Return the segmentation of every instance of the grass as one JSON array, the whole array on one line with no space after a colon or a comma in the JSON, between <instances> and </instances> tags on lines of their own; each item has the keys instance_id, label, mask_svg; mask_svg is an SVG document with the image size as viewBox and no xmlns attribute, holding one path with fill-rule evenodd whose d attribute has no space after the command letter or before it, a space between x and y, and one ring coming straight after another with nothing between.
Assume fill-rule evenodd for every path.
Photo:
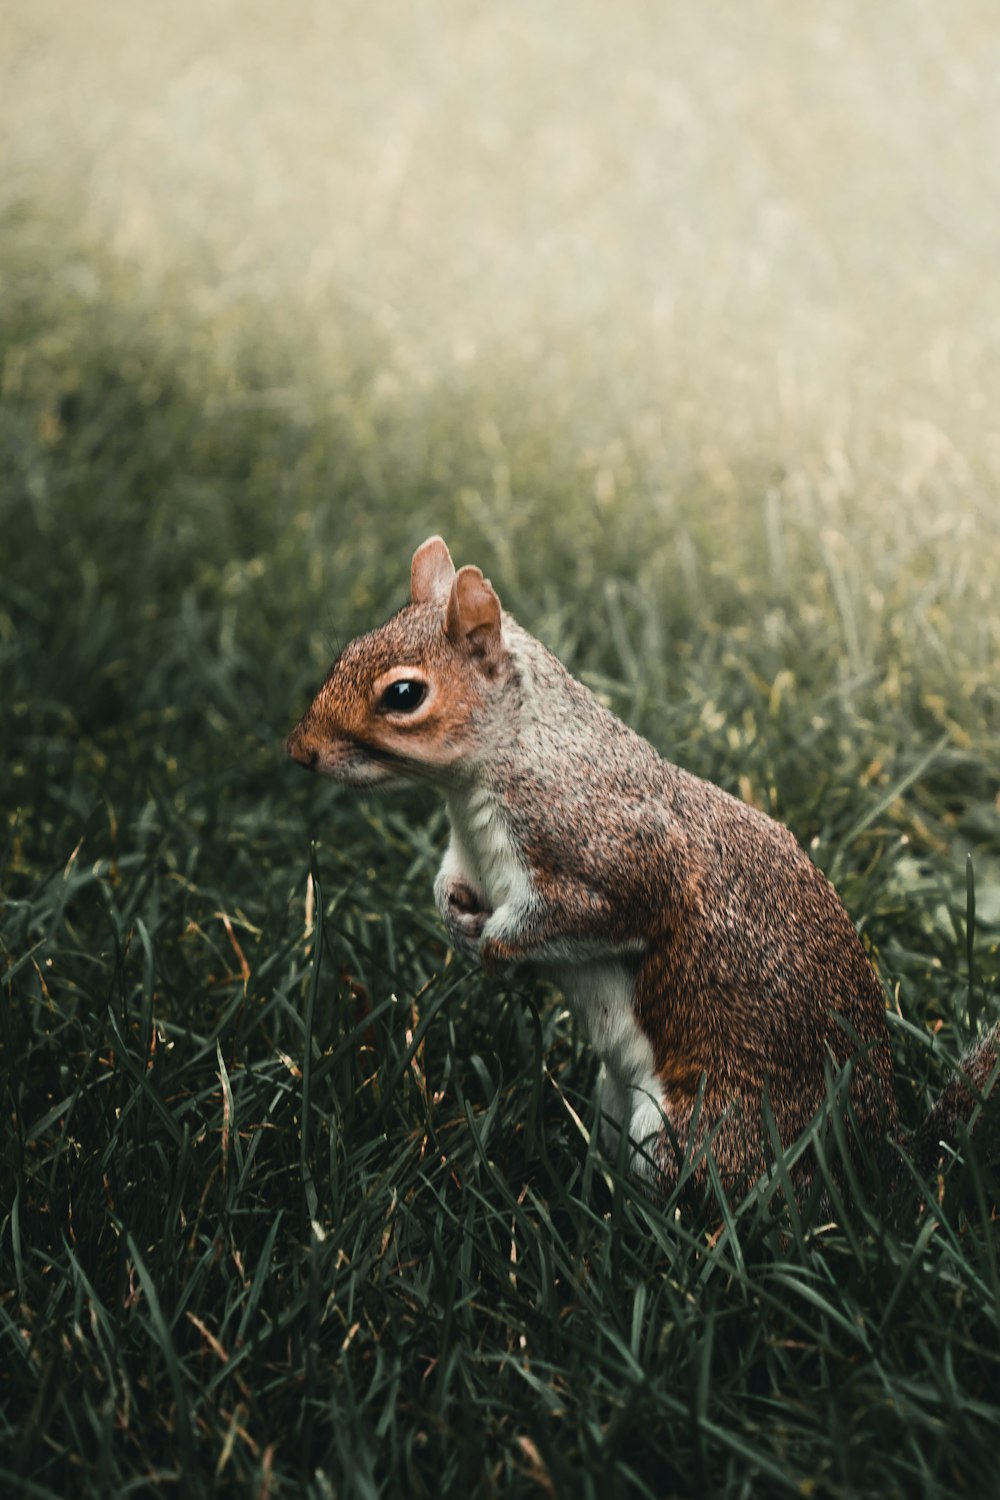
<instances>
[{"instance_id":1,"label":"grass","mask_svg":"<svg viewBox=\"0 0 1000 1500\"><path fill-rule=\"evenodd\" d=\"M98 42L37 20L0 108L34 123L0 190L0 538L0 1098L0 1481L25 1496L184 1495L932 1496L994 1493L1000 1381L999 1189L992 1126L959 1153L919 1210L907 1165L894 1188L868 1168L840 1194L836 1132L827 1142L832 1206L783 1207L779 1182L740 1198L647 1202L596 1145L595 1061L555 993L486 979L448 954L430 896L445 823L431 799L358 797L300 774L280 746L341 641L403 602L411 548L434 529L491 576L507 606L667 754L782 817L836 882L886 984L902 1119L912 1129L981 1024L996 1017L1000 899L1000 561L991 284L976 271L993 221L981 208L996 112L975 116L985 149L965 157L987 13L963 0L964 32L940 38L931 6L862 24L866 47L850 57L788 17L778 62L748 28L724 46L679 10L669 49L650 18L613 28L589 8L615 88L574 33L517 5L501 23L446 5L389 33L352 6L331 126L323 113L331 40L318 10L297 40L261 18L219 46L192 12L144 53L155 19L120 35L130 60L115 88L93 88L61 136L44 102L78 75L94 84L116 12L98 7ZM320 163L332 163L337 213L310 208ZM880 46L921 70L876 89ZM914 157L918 97L944 125ZM658 280L665 249L679 291L675 306ZM476 129L446 130L477 99ZM534 276L517 247L539 244Z\"/></svg>"},{"instance_id":2,"label":"grass","mask_svg":"<svg viewBox=\"0 0 1000 1500\"><path fill-rule=\"evenodd\" d=\"M907 1193L789 1227L774 1199L710 1200L697 1211L645 1202L594 1145L594 1063L568 1017L542 988L505 987L457 964L445 949L429 895L443 815L421 800L361 800L304 778L282 760L280 738L306 700L330 642L302 649L323 618L361 625L399 600L410 544L435 518L418 494L410 515L337 477L338 510L320 495L345 456L342 434L235 410L213 419L140 342L145 395L126 385L78 312L77 394L55 400L66 359L44 368L44 328L35 309L11 338L35 357L35 380L3 405L5 779L4 949L3 1474L26 1493L338 1493L933 1494L992 1486L1000 1363L995 1174L977 1152L956 1163L943 1199L918 1216ZM514 567L496 579L620 708L681 759L777 809L832 870L879 958L892 1008L903 1114L912 1126L966 1041L970 986L982 1011L996 1011L995 694L968 695L959 611L946 604L956 576L975 592L985 565L918 534L906 539L910 631L887 600L873 618L879 551L839 572L835 541L791 530L776 544L765 504L731 521L747 545L736 558L697 541L701 606L668 576L656 590L615 561L614 536L582 537L545 582ZM296 466L297 513L276 517L259 495L287 454ZM442 520L458 554L492 562L457 509ZM572 586L592 550L610 561L586 600ZM773 546L800 549L794 590L770 563ZM350 507L371 508L357 553L341 537ZM972 851L980 918L971 928L961 846ZM698 496L677 503L696 536ZM942 650L916 661L932 630Z\"/></svg>"}]
</instances>

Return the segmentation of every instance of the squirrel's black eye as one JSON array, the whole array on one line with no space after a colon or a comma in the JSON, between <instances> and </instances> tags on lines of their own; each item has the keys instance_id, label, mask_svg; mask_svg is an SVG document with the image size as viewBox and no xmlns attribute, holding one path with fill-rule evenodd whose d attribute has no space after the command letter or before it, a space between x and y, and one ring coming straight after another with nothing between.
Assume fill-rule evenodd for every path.
<instances>
[{"instance_id":1,"label":"squirrel's black eye","mask_svg":"<svg viewBox=\"0 0 1000 1500\"><path fill-rule=\"evenodd\" d=\"M414 711L426 697L427 689L425 684L417 680L399 679L388 686L381 695L380 706L386 712L405 713Z\"/></svg>"}]
</instances>

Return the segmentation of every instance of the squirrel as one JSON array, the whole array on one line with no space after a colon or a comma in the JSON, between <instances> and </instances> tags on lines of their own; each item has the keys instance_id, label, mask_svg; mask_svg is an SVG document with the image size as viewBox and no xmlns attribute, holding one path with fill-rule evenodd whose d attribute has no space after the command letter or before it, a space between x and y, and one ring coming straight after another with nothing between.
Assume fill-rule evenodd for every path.
<instances>
[{"instance_id":1,"label":"squirrel","mask_svg":"<svg viewBox=\"0 0 1000 1500\"><path fill-rule=\"evenodd\" d=\"M761 1101L766 1093L782 1148L794 1142L827 1099L827 1074L852 1060L848 1094L860 1135L876 1156L899 1131L883 988L840 898L788 829L758 809L669 762L610 711L507 612L478 567L455 568L444 540L434 535L417 548L411 564L411 602L380 627L348 643L286 745L300 765L361 788L429 784L444 794L451 834L433 892L452 946L492 971L534 967L555 982L584 1022L603 1066L602 1110L610 1146L626 1131L628 1168L664 1194L674 1185L686 1154L702 1161L709 1145L723 1183L732 1186L765 1169ZM963 1078L954 1079L917 1135L915 1159L928 1171L977 1102ZM997 1073L998 1027L964 1061L967 1080L982 1095ZM800 1157L792 1183L807 1186L812 1172Z\"/></svg>"}]
</instances>

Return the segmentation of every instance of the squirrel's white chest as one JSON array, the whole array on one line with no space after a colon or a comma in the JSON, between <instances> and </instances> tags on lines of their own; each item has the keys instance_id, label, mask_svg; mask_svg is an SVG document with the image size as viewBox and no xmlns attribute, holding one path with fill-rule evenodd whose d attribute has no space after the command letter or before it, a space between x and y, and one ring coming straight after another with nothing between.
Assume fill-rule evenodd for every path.
<instances>
[{"instance_id":1,"label":"squirrel's white chest","mask_svg":"<svg viewBox=\"0 0 1000 1500\"><path fill-rule=\"evenodd\" d=\"M496 801L485 791L475 790L462 797L449 797L447 802L451 833L448 861L452 872L470 880L491 909L509 905L521 906L530 902L532 891L531 877L523 859L516 847Z\"/></svg>"}]
</instances>

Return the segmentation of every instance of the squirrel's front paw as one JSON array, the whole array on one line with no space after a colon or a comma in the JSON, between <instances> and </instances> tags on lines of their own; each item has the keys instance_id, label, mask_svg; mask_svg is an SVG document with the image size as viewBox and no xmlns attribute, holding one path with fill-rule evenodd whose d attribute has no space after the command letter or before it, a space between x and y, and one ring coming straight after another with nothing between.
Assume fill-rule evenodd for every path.
<instances>
[{"instance_id":1,"label":"squirrel's front paw","mask_svg":"<svg viewBox=\"0 0 1000 1500\"><path fill-rule=\"evenodd\" d=\"M480 940L486 923L491 913L482 903L475 891L463 880L455 879L448 882L441 893L440 909L452 945L459 951L478 957Z\"/></svg>"}]
</instances>

